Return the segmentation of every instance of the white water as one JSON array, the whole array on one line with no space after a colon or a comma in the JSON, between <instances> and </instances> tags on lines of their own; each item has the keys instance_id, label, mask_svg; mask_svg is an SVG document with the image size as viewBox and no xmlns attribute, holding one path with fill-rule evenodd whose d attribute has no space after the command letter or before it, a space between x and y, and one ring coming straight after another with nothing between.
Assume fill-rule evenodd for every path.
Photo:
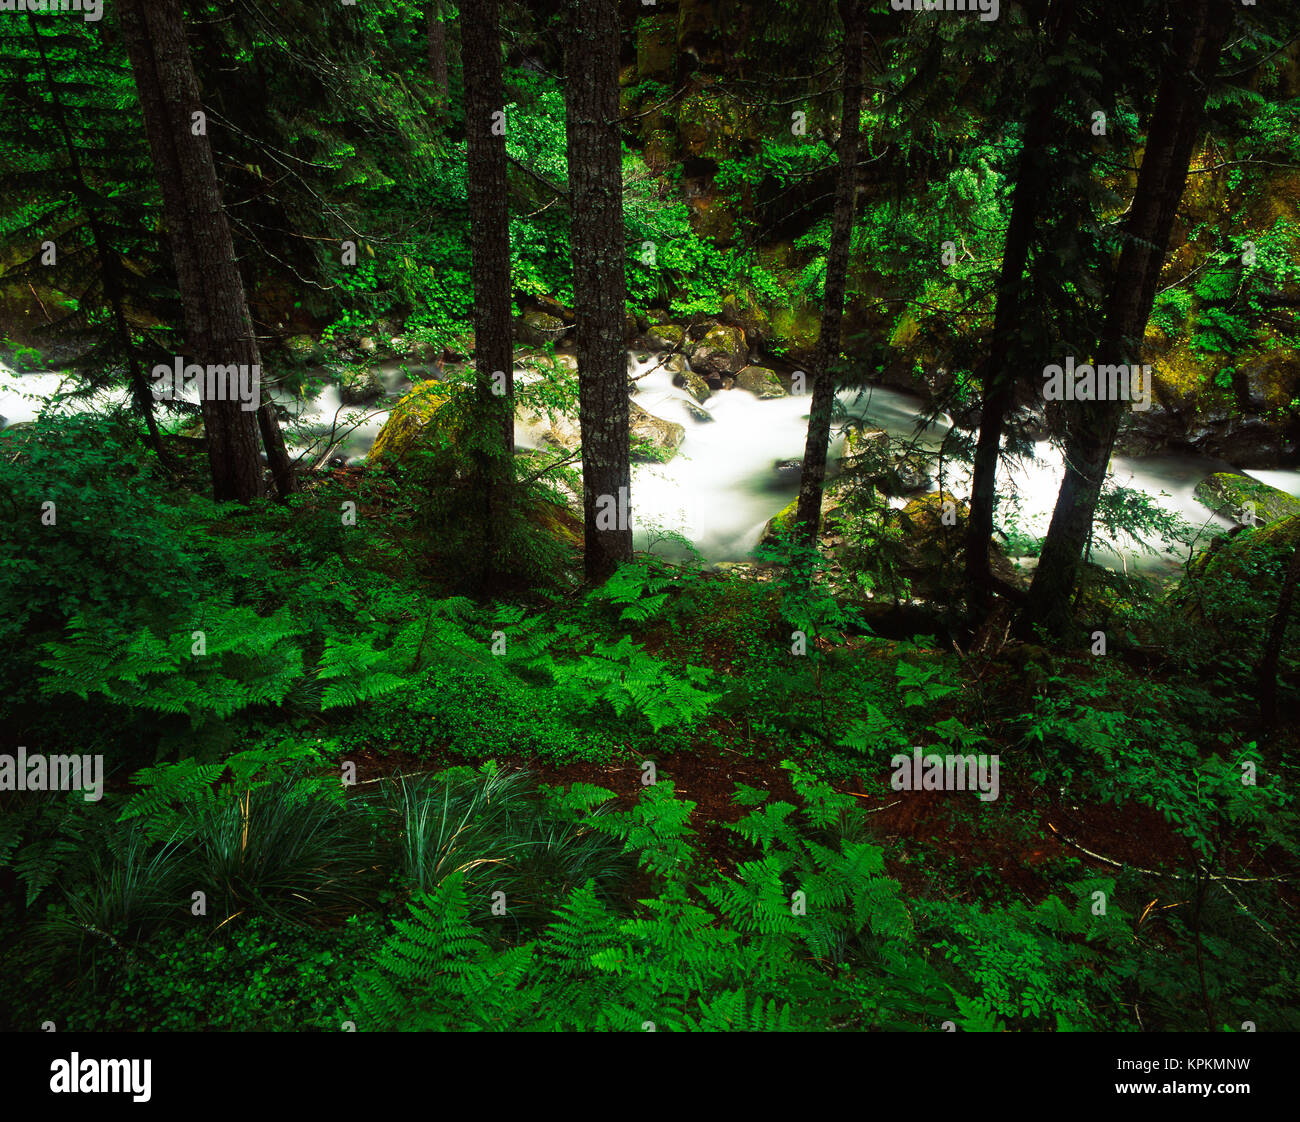
<instances>
[{"instance_id":1,"label":"white water","mask_svg":"<svg viewBox=\"0 0 1300 1122\"><path fill-rule=\"evenodd\" d=\"M653 359L629 363L639 388L633 400L653 415L683 425L686 435L675 458L666 464L633 465L632 516L637 548L673 554L672 544L661 541L663 532L681 534L709 561L746 560L769 519L798 493L798 469L776 470L775 463L803 457L809 396L762 400L741 389L716 392L701 406L714 420L696 420L687 405L695 403ZM351 464L361 462L388 416L386 408L411 385L395 363L380 370L389 397L370 407L344 406L333 383L305 403L276 391L274 399L296 416L285 430L291 450L313 464L331 447ZM1204 530L1201 546L1227 522L1216 518L1194 498L1193 487L1208 474L1230 468L1220 460L1173 455L1135 459L1116 457L1111 465L1115 482L1142 491ZM1034 457L999 475L999 518L1036 537L1045 533L1063 473L1061 452L1046 442L1036 445ZM914 439L921 450L936 450L949 426L934 423L917 438L920 399L879 386L864 392L844 391L839 395L847 414L889 431L893 448ZM0 414L6 424L33 420L47 399L74 383L53 372L18 376L0 364ZM1146 555L1128 542L1117 553L1098 545L1093 559L1107 565L1170 572L1181 563L1178 557ZM965 500L969 493L969 467L945 462L938 486ZM1300 471L1250 471L1248 475L1300 496ZM119 391L65 406L76 411L103 409L126 402L126 392ZM516 425L519 446L538 447L541 426ZM832 464L842 451L843 436L835 434L830 450ZM522 366L515 371L519 381L539 376Z\"/></svg>"},{"instance_id":2,"label":"white water","mask_svg":"<svg viewBox=\"0 0 1300 1122\"><path fill-rule=\"evenodd\" d=\"M48 372L19 375L0 362L0 428L19 423L33 421L49 401L61 393L70 392L78 387L80 381L65 374ZM64 402L63 407L66 411L78 413L104 411L127 403L129 396L126 390L103 391L93 397Z\"/></svg>"},{"instance_id":3,"label":"white water","mask_svg":"<svg viewBox=\"0 0 1300 1122\"><path fill-rule=\"evenodd\" d=\"M1300 472L1279 470L1248 469L1244 473L1268 485L1300 498Z\"/></svg>"}]
</instances>

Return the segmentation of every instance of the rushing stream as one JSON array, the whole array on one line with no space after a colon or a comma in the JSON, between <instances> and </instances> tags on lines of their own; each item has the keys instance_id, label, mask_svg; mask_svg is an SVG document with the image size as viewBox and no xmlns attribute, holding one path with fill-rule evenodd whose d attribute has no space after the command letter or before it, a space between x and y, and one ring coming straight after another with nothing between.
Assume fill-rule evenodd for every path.
<instances>
[{"instance_id":1,"label":"rushing stream","mask_svg":"<svg viewBox=\"0 0 1300 1122\"><path fill-rule=\"evenodd\" d=\"M747 560L767 521L798 493L798 461L803 455L809 399L806 395L763 400L739 388L716 392L699 408L685 391L672 385L671 372L637 356L629 366L639 385L634 401L653 415L681 424L687 432L676 456L669 463L633 465L632 512L637 547L644 548L666 532L681 534L710 562ZM291 450L313 464L327 455L349 463L361 463L386 419L392 402L411 386L403 367L395 363L379 368L387 396L370 407L343 406L337 385L331 384L305 402L276 392L273 397L294 418L285 424ZM1233 470L1229 463L1190 455L1168 455L1138 459L1114 457L1114 481L1149 495L1202 530L1200 546L1228 522L1216 518L1193 495L1194 486L1213 471ZM1002 520L1013 518L1022 532L1039 536L1045 533L1062 475L1062 456L1048 442L1038 443L1035 456L999 477ZM892 447L915 439L919 450L937 450L949 426L936 423L917 436L921 400L896 390L878 387L839 394L846 414L889 431ZM0 427L34 419L46 401L74 383L57 373L16 374L0 363ZM1153 572L1173 572L1180 558L1146 553L1126 542L1117 553L1100 546L1093 551L1095 561ZM938 485L962 499L968 495L969 467L944 461ZM1300 497L1300 471L1268 470L1245 473ZM103 410L126 403L125 390L65 405L75 410ZM540 426L516 425L519 446L539 447ZM830 450L832 463L842 450L843 436L836 433ZM671 543L659 543L657 551L672 553ZM516 377L537 376L521 368Z\"/></svg>"}]
</instances>

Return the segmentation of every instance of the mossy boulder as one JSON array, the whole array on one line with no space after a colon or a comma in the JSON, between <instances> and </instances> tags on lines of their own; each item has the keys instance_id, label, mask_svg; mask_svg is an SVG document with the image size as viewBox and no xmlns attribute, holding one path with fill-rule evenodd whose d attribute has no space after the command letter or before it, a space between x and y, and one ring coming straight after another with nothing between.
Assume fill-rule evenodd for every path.
<instances>
[{"instance_id":1,"label":"mossy boulder","mask_svg":"<svg viewBox=\"0 0 1300 1122\"><path fill-rule=\"evenodd\" d=\"M689 218L693 230L698 237L711 242L720 247L731 246L736 240L737 223L735 212L725 195L709 190L688 196Z\"/></svg>"},{"instance_id":2,"label":"mossy boulder","mask_svg":"<svg viewBox=\"0 0 1300 1122\"><path fill-rule=\"evenodd\" d=\"M385 386L377 370L366 367L346 367L339 374L340 398L343 404L355 406L370 404L380 399L385 394Z\"/></svg>"},{"instance_id":3,"label":"mossy boulder","mask_svg":"<svg viewBox=\"0 0 1300 1122\"><path fill-rule=\"evenodd\" d=\"M685 437L685 426L655 416L634 402L629 402L629 432L632 459L644 462L666 462L673 457ZM550 448L568 454L581 447L581 426L577 416L562 414L548 417L520 412L517 419L527 426L544 426L538 438Z\"/></svg>"},{"instance_id":4,"label":"mossy boulder","mask_svg":"<svg viewBox=\"0 0 1300 1122\"><path fill-rule=\"evenodd\" d=\"M646 130L642 156L648 169L656 175L663 175L672 165L678 153L674 134L667 129L657 128Z\"/></svg>"},{"instance_id":5,"label":"mossy boulder","mask_svg":"<svg viewBox=\"0 0 1300 1122\"><path fill-rule=\"evenodd\" d=\"M673 375L673 384L686 390L697 402L702 403L710 397L712 391L706 380L689 367L680 356L672 356L680 361L680 365Z\"/></svg>"},{"instance_id":6,"label":"mossy boulder","mask_svg":"<svg viewBox=\"0 0 1300 1122\"><path fill-rule=\"evenodd\" d=\"M1300 514L1300 499L1247 476L1234 473L1214 473L1196 486L1195 493L1198 500L1219 515L1239 521L1247 521L1243 514L1253 510L1256 521L1266 524Z\"/></svg>"},{"instance_id":7,"label":"mossy boulder","mask_svg":"<svg viewBox=\"0 0 1300 1122\"><path fill-rule=\"evenodd\" d=\"M284 348L291 361L305 365L317 364L325 358L324 347L310 335L295 335L284 340Z\"/></svg>"},{"instance_id":8,"label":"mossy boulder","mask_svg":"<svg viewBox=\"0 0 1300 1122\"><path fill-rule=\"evenodd\" d=\"M914 597L929 601L946 601L952 598L964 564L965 539L969 520L969 507L947 492L934 492L913 500L900 510L891 510L887 516L888 523L899 531L898 567L900 574L909 580ZM1026 582L1021 574L994 542L990 549L990 566L995 575L1010 585L1023 587Z\"/></svg>"},{"instance_id":9,"label":"mossy boulder","mask_svg":"<svg viewBox=\"0 0 1300 1122\"><path fill-rule=\"evenodd\" d=\"M891 521L902 531L907 562L913 567L919 569L938 568L951 564L963 546L970 507L946 492L934 492L913 500L900 510L891 512Z\"/></svg>"},{"instance_id":10,"label":"mossy boulder","mask_svg":"<svg viewBox=\"0 0 1300 1122\"><path fill-rule=\"evenodd\" d=\"M1195 558L1190 568L1192 579L1224 575L1247 579L1259 591L1273 591L1276 582L1260 577L1271 572L1280 578L1281 568L1300 542L1300 515L1292 515L1252 529L1240 529L1215 539L1209 548Z\"/></svg>"},{"instance_id":11,"label":"mossy boulder","mask_svg":"<svg viewBox=\"0 0 1300 1122\"><path fill-rule=\"evenodd\" d=\"M541 501L534 504L527 509L525 516L529 523L549 534L565 545L574 549L581 549L583 545L583 520L562 503Z\"/></svg>"},{"instance_id":12,"label":"mossy boulder","mask_svg":"<svg viewBox=\"0 0 1300 1122\"><path fill-rule=\"evenodd\" d=\"M801 302L793 302L774 309L772 314L770 347L774 352L788 357L792 362L810 363L815 355L821 325L820 312L811 305Z\"/></svg>"},{"instance_id":13,"label":"mossy boulder","mask_svg":"<svg viewBox=\"0 0 1300 1122\"><path fill-rule=\"evenodd\" d=\"M679 352L667 354L660 360L663 368L673 375L674 384L682 385L677 376L683 374L690 370L689 364L684 355Z\"/></svg>"},{"instance_id":14,"label":"mossy boulder","mask_svg":"<svg viewBox=\"0 0 1300 1122\"><path fill-rule=\"evenodd\" d=\"M797 496L783 507L768 521L760 538L760 545L767 544L773 540L778 533L787 533L793 528L795 516L797 512Z\"/></svg>"},{"instance_id":15,"label":"mossy boulder","mask_svg":"<svg viewBox=\"0 0 1300 1122\"><path fill-rule=\"evenodd\" d=\"M794 527L798 504L797 495L768 521L760 538L760 546L773 543L779 533L787 533ZM827 486L823 492L819 521L819 535L835 528L835 513L842 504L842 498L833 486Z\"/></svg>"},{"instance_id":16,"label":"mossy boulder","mask_svg":"<svg viewBox=\"0 0 1300 1122\"><path fill-rule=\"evenodd\" d=\"M636 76L639 81L656 80L665 81L671 78L676 48L677 29L675 13L665 11L643 16L638 20L636 28Z\"/></svg>"},{"instance_id":17,"label":"mossy boulder","mask_svg":"<svg viewBox=\"0 0 1300 1122\"><path fill-rule=\"evenodd\" d=\"M520 340L528 345L541 346L561 340L565 333L565 322L558 316L536 309L531 309L523 313L518 329Z\"/></svg>"},{"instance_id":18,"label":"mossy boulder","mask_svg":"<svg viewBox=\"0 0 1300 1122\"><path fill-rule=\"evenodd\" d=\"M1267 230L1272 228L1279 220L1300 221L1300 171L1289 170L1266 176L1261 188L1252 193L1252 200L1247 211L1247 218L1252 228Z\"/></svg>"},{"instance_id":19,"label":"mossy boulder","mask_svg":"<svg viewBox=\"0 0 1300 1122\"><path fill-rule=\"evenodd\" d=\"M880 488L885 494L899 496L913 495L928 488L932 481L929 461L921 454L908 451L894 452L887 431L878 428L852 426L847 430L844 450L840 459L843 469L857 478Z\"/></svg>"},{"instance_id":20,"label":"mossy boulder","mask_svg":"<svg viewBox=\"0 0 1300 1122\"><path fill-rule=\"evenodd\" d=\"M401 334L393 337L391 347L395 355L401 358L421 363L432 363L442 355L442 347L427 338L421 338L415 334Z\"/></svg>"},{"instance_id":21,"label":"mossy boulder","mask_svg":"<svg viewBox=\"0 0 1300 1122\"><path fill-rule=\"evenodd\" d=\"M1227 635L1246 648L1256 648L1276 608L1286 566L1295 550L1300 547L1300 514L1248 529L1240 527L1213 540L1208 548L1193 560L1185 576L1169 594L1169 602L1181 608L1191 622L1212 627L1219 642Z\"/></svg>"},{"instance_id":22,"label":"mossy boulder","mask_svg":"<svg viewBox=\"0 0 1300 1122\"><path fill-rule=\"evenodd\" d=\"M515 365L520 368L543 375L572 375L577 373L577 361L575 356L565 353L550 353L543 351L520 350L515 353Z\"/></svg>"},{"instance_id":23,"label":"mossy boulder","mask_svg":"<svg viewBox=\"0 0 1300 1122\"><path fill-rule=\"evenodd\" d=\"M432 422L447 399L447 388L438 382L427 382L415 387L395 404L370 450L366 459L371 463L392 463L404 461L420 443L427 427Z\"/></svg>"},{"instance_id":24,"label":"mossy boulder","mask_svg":"<svg viewBox=\"0 0 1300 1122\"><path fill-rule=\"evenodd\" d=\"M773 399L787 396L775 372L769 368L749 364L736 373L735 388L750 392L762 399Z\"/></svg>"},{"instance_id":25,"label":"mossy boulder","mask_svg":"<svg viewBox=\"0 0 1300 1122\"><path fill-rule=\"evenodd\" d=\"M872 482L878 482L886 479L891 469L890 454L890 436L883 428L855 425L848 428L845 434L845 443L841 458L841 464L844 469Z\"/></svg>"},{"instance_id":26,"label":"mossy boulder","mask_svg":"<svg viewBox=\"0 0 1300 1122\"><path fill-rule=\"evenodd\" d=\"M756 293L752 289L746 288L738 292L724 296L720 316L724 323L741 327L752 345L760 344L770 337L772 330L770 317L760 304Z\"/></svg>"},{"instance_id":27,"label":"mossy boulder","mask_svg":"<svg viewBox=\"0 0 1300 1122\"><path fill-rule=\"evenodd\" d=\"M932 478L929 461L923 455L913 452L903 452L893 457L892 468L887 483L887 492L901 496L912 494L926 489L932 484Z\"/></svg>"},{"instance_id":28,"label":"mossy boulder","mask_svg":"<svg viewBox=\"0 0 1300 1122\"><path fill-rule=\"evenodd\" d=\"M694 402L685 402L685 409L695 423L714 423L716 420L710 412Z\"/></svg>"},{"instance_id":29,"label":"mossy boulder","mask_svg":"<svg viewBox=\"0 0 1300 1122\"><path fill-rule=\"evenodd\" d=\"M681 424L668 421L653 415L634 402L630 402L630 435L632 443L632 459L647 462L666 462L674 456L685 437L685 428Z\"/></svg>"},{"instance_id":30,"label":"mossy boulder","mask_svg":"<svg viewBox=\"0 0 1300 1122\"><path fill-rule=\"evenodd\" d=\"M682 326L674 324L657 324L650 327L645 336L646 342L651 349L658 350L675 350L681 347L685 339L685 330Z\"/></svg>"},{"instance_id":31,"label":"mossy boulder","mask_svg":"<svg viewBox=\"0 0 1300 1122\"><path fill-rule=\"evenodd\" d=\"M684 153L690 156L716 160L731 159L751 131L750 112L746 105L711 82L700 86L682 98L676 111L677 129Z\"/></svg>"},{"instance_id":32,"label":"mossy boulder","mask_svg":"<svg viewBox=\"0 0 1300 1122\"><path fill-rule=\"evenodd\" d=\"M735 325L718 325L711 327L700 341L695 344L690 353L690 361L692 368L708 377L716 379L726 375L734 375L748 364L748 347L744 331Z\"/></svg>"}]
</instances>

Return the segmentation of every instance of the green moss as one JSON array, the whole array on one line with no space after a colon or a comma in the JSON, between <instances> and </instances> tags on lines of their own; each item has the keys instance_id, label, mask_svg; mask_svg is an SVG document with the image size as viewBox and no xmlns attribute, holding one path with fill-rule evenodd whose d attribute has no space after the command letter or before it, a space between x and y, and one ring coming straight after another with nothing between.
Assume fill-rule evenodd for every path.
<instances>
[{"instance_id":1,"label":"green moss","mask_svg":"<svg viewBox=\"0 0 1300 1122\"><path fill-rule=\"evenodd\" d=\"M1234 519L1250 503L1256 517L1265 525L1300 514L1300 500L1282 491L1247 476L1233 473L1215 473L1196 485L1195 492L1197 499L1217 513Z\"/></svg>"},{"instance_id":2,"label":"green moss","mask_svg":"<svg viewBox=\"0 0 1300 1122\"><path fill-rule=\"evenodd\" d=\"M398 401L379 433L368 455L368 461L374 463L384 459L400 460L409 454L416 444L423 428L433 417L446 400L446 389L436 382L430 382L416 387Z\"/></svg>"}]
</instances>

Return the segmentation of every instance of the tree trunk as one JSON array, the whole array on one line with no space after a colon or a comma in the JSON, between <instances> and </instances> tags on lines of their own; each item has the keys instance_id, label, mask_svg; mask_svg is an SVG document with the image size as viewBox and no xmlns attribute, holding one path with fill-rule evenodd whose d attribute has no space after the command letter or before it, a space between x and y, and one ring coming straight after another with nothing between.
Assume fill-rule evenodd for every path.
<instances>
[{"instance_id":1,"label":"tree trunk","mask_svg":"<svg viewBox=\"0 0 1300 1122\"><path fill-rule=\"evenodd\" d=\"M1024 354L1012 345L1023 318L1024 276L1035 229L1039 221L1050 170L1047 150L1053 135L1054 114L1062 93L1060 82L1048 82L1039 86L1026 125L1024 145L1020 155L998 282L994 329L979 377L983 392L980 426L973 465L969 516L965 550L965 569L973 604L980 616L985 613L991 593L989 551L994 525L997 474L1005 419L1013 405ZM1049 33L1048 55L1058 55L1065 45L1074 0L1057 3Z\"/></svg>"},{"instance_id":2,"label":"tree trunk","mask_svg":"<svg viewBox=\"0 0 1300 1122\"><path fill-rule=\"evenodd\" d=\"M426 18L428 59L431 75L445 105L448 95L447 29L442 14L440 0L429 0ZM464 9L463 24L467 30L475 18L472 13L477 5L467 3ZM466 43L466 68L473 62L473 54L468 37ZM494 36L496 27L494 22Z\"/></svg>"},{"instance_id":3,"label":"tree trunk","mask_svg":"<svg viewBox=\"0 0 1300 1122\"><path fill-rule=\"evenodd\" d=\"M199 365L260 366L260 357L222 201L212 151L206 135L194 135L191 115L202 108L178 0L124 0L119 6L121 31L133 69L162 196L168 239L175 261L191 358ZM219 501L249 501L264 494L263 475L258 453L259 426L278 488L283 496L297 489L294 473L269 401L250 411L232 393L229 400L202 400L215 498Z\"/></svg>"},{"instance_id":4,"label":"tree trunk","mask_svg":"<svg viewBox=\"0 0 1300 1122\"><path fill-rule=\"evenodd\" d=\"M842 319L853 218L860 132L860 114L863 91L863 15L860 0L840 0L839 9L844 28L844 80L836 189L820 331L814 358L812 398L795 520L797 537L814 547L819 529L836 381L834 367L840 353Z\"/></svg>"},{"instance_id":5,"label":"tree trunk","mask_svg":"<svg viewBox=\"0 0 1300 1122\"><path fill-rule=\"evenodd\" d=\"M1231 0L1190 0L1179 7L1173 49L1157 94L1133 203L1125 225L1124 240L1095 363L1140 365L1143 337L1202 121L1208 88L1233 19ZM1120 401L1083 402L1067 412L1070 421L1065 444L1065 474L1029 596L1025 619L1060 635L1069 628L1071 596L1126 402Z\"/></svg>"},{"instance_id":6,"label":"tree trunk","mask_svg":"<svg viewBox=\"0 0 1300 1122\"><path fill-rule=\"evenodd\" d=\"M619 35L616 0L569 0L565 95L579 391L579 415L582 437L585 562L586 578L595 584L608 578L620 563L631 558L629 414L626 349L624 344L625 288L625 242L622 194L622 160L618 99Z\"/></svg>"},{"instance_id":7,"label":"tree trunk","mask_svg":"<svg viewBox=\"0 0 1300 1122\"><path fill-rule=\"evenodd\" d=\"M504 94L499 27L499 0L468 0L463 5L468 187L474 306L476 393L482 450L478 455L476 486L480 494L485 544L482 584L490 584L496 565L497 506L509 479L514 448L512 300Z\"/></svg>"},{"instance_id":8,"label":"tree trunk","mask_svg":"<svg viewBox=\"0 0 1300 1122\"><path fill-rule=\"evenodd\" d=\"M1283 644L1295 596L1297 585L1300 581L1300 540L1298 540L1287 566L1276 610L1271 623L1263 654L1258 669L1258 690L1261 718L1266 727L1273 727L1277 722L1277 676Z\"/></svg>"}]
</instances>

